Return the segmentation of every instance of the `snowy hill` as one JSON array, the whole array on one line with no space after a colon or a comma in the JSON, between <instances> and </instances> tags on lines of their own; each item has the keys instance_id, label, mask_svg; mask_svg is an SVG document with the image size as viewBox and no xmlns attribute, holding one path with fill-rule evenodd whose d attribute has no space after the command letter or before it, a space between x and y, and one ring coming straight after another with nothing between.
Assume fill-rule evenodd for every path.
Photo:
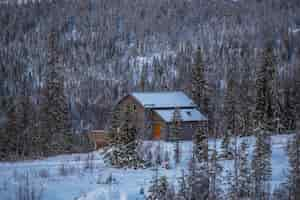
<instances>
[{"instance_id":1,"label":"snowy hill","mask_svg":"<svg viewBox=\"0 0 300 200\"><path fill-rule=\"evenodd\" d=\"M117 169L104 165L103 156L98 152L94 152L89 154L81 154L65 155L53 157L47 159L12 163L4 162L0 163L0 195L1 199L13 200L20 195L32 192L42 200L119 200L144 199L143 195L139 193L142 187L146 191L155 172L152 168L135 170L131 169ZM272 189L284 181L289 165L285 149L288 142L292 135L280 135L276 136L272 136ZM159 174L167 176L169 181L176 184L177 180L181 175L183 170L187 171L189 161L191 156L192 146L192 142L181 142L182 161L176 168L171 162L171 169L159 168ZM169 142L160 142L160 153L169 152L170 159L172 158L173 148L173 144ZM159 142L152 142L146 141L143 146L143 150L150 149L153 153L157 152ZM249 149L250 157L255 141L254 137L243 138L251 145ZM232 168L232 161L220 161L220 164L226 169ZM220 151L220 141L217 139L216 144L218 151ZM210 148L214 146L214 140L209 142ZM240 137L239 142L243 141Z\"/></svg>"}]
</instances>

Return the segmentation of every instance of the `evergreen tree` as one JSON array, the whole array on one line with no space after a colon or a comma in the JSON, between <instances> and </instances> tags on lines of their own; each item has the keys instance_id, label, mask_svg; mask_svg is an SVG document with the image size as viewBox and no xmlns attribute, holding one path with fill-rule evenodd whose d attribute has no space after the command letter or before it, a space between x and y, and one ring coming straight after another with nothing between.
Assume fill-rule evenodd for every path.
<instances>
[{"instance_id":1,"label":"evergreen tree","mask_svg":"<svg viewBox=\"0 0 300 200\"><path fill-rule=\"evenodd\" d=\"M189 168L188 181L187 179L189 191L188 189L189 200L204 200L208 198L209 190L209 181L208 170L208 166L204 160L201 160L201 162L197 162L196 155L195 157L194 152L192 158L190 162Z\"/></svg>"},{"instance_id":2,"label":"evergreen tree","mask_svg":"<svg viewBox=\"0 0 300 200\"><path fill-rule=\"evenodd\" d=\"M155 177L152 184L149 189L149 194L146 199L149 200L170 200L170 197L172 197L172 195L170 191L170 187L168 182L167 177L163 176L159 178L157 177Z\"/></svg>"},{"instance_id":3,"label":"evergreen tree","mask_svg":"<svg viewBox=\"0 0 300 200\"><path fill-rule=\"evenodd\" d=\"M7 159L7 156L11 157L12 156L16 156L18 147L17 148L18 135L18 131L20 131L19 127L18 129L17 109L15 102L14 102L7 114L7 118L8 118L4 133L5 135L6 133L6 137L3 138L3 144L4 144L1 149L4 154L4 155Z\"/></svg>"},{"instance_id":4,"label":"evergreen tree","mask_svg":"<svg viewBox=\"0 0 300 200\"><path fill-rule=\"evenodd\" d=\"M137 129L134 124L135 116L135 114L131 107L127 106L123 114L122 112L120 115L121 117L121 125L119 129L120 129L116 138L115 142L113 142L110 150L108 156L109 161L113 166L120 167L138 168L144 166L144 162L140 157L137 151L138 142L137 139Z\"/></svg>"},{"instance_id":5,"label":"evergreen tree","mask_svg":"<svg viewBox=\"0 0 300 200\"><path fill-rule=\"evenodd\" d=\"M240 146L239 151L239 161L238 178L238 182L239 184L237 185L238 193L238 198L241 199L248 199L250 198L251 188L251 171L250 164L248 160L248 150L249 150L247 142L244 140L243 140Z\"/></svg>"},{"instance_id":6,"label":"evergreen tree","mask_svg":"<svg viewBox=\"0 0 300 200\"><path fill-rule=\"evenodd\" d=\"M174 159L176 164L178 164L180 161L180 145L179 143L181 134L182 134L181 126L181 122L182 120L180 110L179 108L175 108L173 115L171 127L171 137L174 142L175 142L174 155Z\"/></svg>"},{"instance_id":7,"label":"evergreen tree","mask_svg":"<svg viewBox=\"0 0 300 200\"><path fill-rule=\"evenodd\" d=\"M255 123L257 127L260 123L266 127L270 130L274 129L274 125L275 99L274 89L275 81L274 83L275 75L275 67L273 51L272 47L268 43L264 49L262 58L263 60L256 74L256 85L255 83L256 91L256 95L255 118Z\"/></svg>"},{"instance_id":8,"label":"evergreen tree","mask_svg":"<svg viewBox=\"0 0 300 200\"><path fill-rule=\"evenodd\" d=\"M203 163L208 163L208 139L206 134L201 126L202 125L199 125L194 136L194 152L196 159L197 157L198 162Z\"/></svg>"},{"instance_id":9,"label":"evergreen tree","mask_svg":"<svg viewBox=\"0 0 300 200\"><path fill-rule=\"evenodd\" d=\"M260 127L258 127L256 134L256 142L253 154L252 163L251 162L252 167L253 189L252 194L254 199L267 199L269 195L269 182L272 174L271 161L271 153L272 155L271 146L271 139L269 134L267 131Z\"/></svg>"},{"instance_id":10,"label":"evergreen tree","mask_svg":"<svg viewBox=\"0 0 300 200\"><path fill-rule=\"evenodd\" d=\"M210 158L210 165L209 172L210 178L209 199L218 199L220 192L220 188L218 187L219 179L218 177L222 169L220 167L217 161L218 156L217 154L216 147L212 150L212 154Z\"/></svg>"},{"instance_id":11,"label":"evergreen tree","mask_svg":"<svg viewBox=\"0 0 300 200\"><path fill-rule=\"evenodd\" d=\"M62 71L61 64L59 60L58 43L58 36L56 32L52 31L49 35L49 56L48 65L49 69L43 95L43 99L41 109L41 123L40 130L42 133L41 135L43 139L42 143L44 144L43 152L47 154L52 153L56 154L61 152L70 151L72 148L72 143L71 126L69 106L68 107L67 99L64 93L64 80L62 75Z\"/></svg>"},{"instance_id":12,"label":"evergreen tree","mask_svg":"<svg viewBox=\"0 0 300 200\"><path fill-rule=\"evenodd\" d=\"M194 64L192 65L191 76L192 77L191 86L192 97L197 106L200 108L201 112L207 115L208 121L208 131L211 132L213 128L212 113L212 109L210 106L211 102L210 95L211 92L209 88L208 82L205 76L206 76L206 70L207 70L205 65L203 59L202 51L200 47L198 47L195 56L194 60Z\"/></svg>"},{"instance_id":13,"label":"evergreen tree","mask_svg":"<svg viewBox=\"0 0 300 200\"><path fill-rule=\"evenodd\" d=\"M23 95L19 98L17 107L18 125L18 130L19 128L18 135L17 145L18 147L18 155L24 158L25 157L33 156L38 154L39 149L37 149L37 147L33 142L36 137L35 134L36 133L34 125L35 121L35 117L34 115L35 111L34 106L30 99L29 95L27 93L23 93Z\"/></svg>"},{"instance_id":14,"label":"evergreen tree","mask_svg":"<svg viewBox=\"0 0 300 200\"><path fill-rule=\"evenodd\" d=\"M284 87L283 96L283 104L280 118L280 121L282 121L277 128L278 131L276 132L280 132L280 128L281 130L283 127L289 130L294 130L296 125L296 118L295 114L297 114L293 111L297 110L295 108L297 104L295 101L295 105L292 99L292 88L290 84Z\"/></svg>"},{"instance_id":15,"label":"evergreen tree","mask_svg":"<svg viewBox=\"0 0 300 200\"><path fill-rule=\"evenodd\" d=\"M229 72L229 75L225 97L224 108L224 112L226 128L224 137L222 141L222 152L221 156L225 158L226 159L232 159L233 157L233 151L231 143L231 136L235 133L236 129L236 106L237 102L235 100L235 84L233 78L233 71Z\"/></svg>"},{"instance_id":16,"label":"evergreen tree","mask_svg":"<svg viewBox=\"0 0 300 200\"><path fill-rule=\"evenodd\" d=\"M203 61L202 54L202 50L198 47L194 61L194 64L192 68L192 93L193 99L195 102L200 108L203 113L208 114L208 109L209 111L208 104L209 106L208 97L208 91L207 93L208 88L207 83L205 77L205 67Z\"/></svg>"}]
</instances>

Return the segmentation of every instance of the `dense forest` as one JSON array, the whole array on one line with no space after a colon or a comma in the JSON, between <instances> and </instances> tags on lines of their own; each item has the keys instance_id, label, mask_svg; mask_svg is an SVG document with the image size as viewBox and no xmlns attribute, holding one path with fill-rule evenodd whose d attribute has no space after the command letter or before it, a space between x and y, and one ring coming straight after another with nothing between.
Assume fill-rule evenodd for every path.
<instances>
[{"instance_id":1,"label":"dense forest","mask_svg":"<svg viewBox=\"0 0 300 200\"><path fill-rule=\"evenodd\" d=\"M229 129L248 135L257 127L259 121L264 121L272 131L293 130L299 121L300 59L300 2L296 0L265 0L237 1L219 0L215 1L197 0L103 0L21 1L0 4L0 114L1 140L4 144L11 140L24 146L40 142L31 141L41 139L48 141L57 136L50 133L64 132L64 137L71 141L75 133L82 133L92 129L108 129L112 109L119 98L132 91L152 91L183 90L192 97L209 117L211 134L222 135ZM15 149L16 154L31 154L33 150L25 148ZM65 122L59 124L54 121L58 119ZM42 148L47 152L47 147L35 147ZM53 126L48 124L53 120Z\"/></svg>"},{"instance_id":2,"label":"dense forest","mask_svg":"<svg viewBox=\"0 0 300 200\"><path fill-rule=\"evenodd\" d=\"M148 200L213 200L217 199L300 200L300 4L299 0L28 0L0 1L0 173L0 194L13 195L16 200L41 200L43 196L37 197L36 187L45 184L35 184L41 179L53 187L48 194L50 200L54 192L71 186L82 194L71 193L63 195L79 195L78 199L90 199L81 189L97 185L99 194L104 195L102 189L115 183L117 189L125 186L127 192L133 182L146 188L146 193L142 187L139 195ZM208 127L204 129L198 124L192 141L181 142L179 137L182 132L180 110L176 108L171 123L171 141L140 141L139 132L135 125L135 112L129 108L122 110L115 107L119 99L134 91L184 91L208 118ZM104 149L90 153L92 149L86 133L95 129L103 129L108 132L108 144ZM46 157L63 154L40 163L46 169L37 167L38 163L7 162ZM41 171L18 175L17 166L23 169L36 167ZM73 185L66 181L63 187L58 184L66 180L76 182L75 176L67 180L68 175L77 173L81 182ZM276 166L285 163L281 178L273 177L281 168ZM68 156L72 159L58 167L57 163L65 160ZM106 174L110 174L105 181L99 180ZM154 174L150 183L148 179L150 173ZM166 151L162 146L173 146ZM87 170L91 173L86 181ZM99 179L95 181L95 170ZM98 167L93 166L96 160Z\"/></svg>"}]
</instances>

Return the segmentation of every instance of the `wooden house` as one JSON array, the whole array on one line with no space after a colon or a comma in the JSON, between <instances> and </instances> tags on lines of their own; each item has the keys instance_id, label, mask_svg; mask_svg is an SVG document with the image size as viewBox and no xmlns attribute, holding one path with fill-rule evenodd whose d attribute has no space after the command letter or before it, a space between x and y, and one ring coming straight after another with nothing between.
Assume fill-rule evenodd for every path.
<instances>
[{"instance_id":1,"label":"wooden house","mask_svg":"<svg viewBox=\"0 0 300 200\"><path fill-rule=\"evenodd\" d=\"M144 139L151 140L159 140L157 139L169 140L171 135L171 127L174 113L175 109L179 109L181 116L181 127L182 133L180 137L183 140L191 140L198 126L203 126L203 128L207 128L207 118L201 113L199 109L196 105L187 95L182 92L136 92L128 95L123 98L119 101L117 105L120 109L132 106L132 109L136 112L136 117L135 124L139 131L139 136Z\"/></svg>"}]
</instances>

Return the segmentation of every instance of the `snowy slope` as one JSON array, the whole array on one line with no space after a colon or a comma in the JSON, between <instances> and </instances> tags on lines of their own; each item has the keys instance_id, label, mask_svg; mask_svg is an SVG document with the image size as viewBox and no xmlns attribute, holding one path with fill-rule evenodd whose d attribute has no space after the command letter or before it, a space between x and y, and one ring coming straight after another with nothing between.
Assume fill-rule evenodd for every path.
<instances>
[{"instance_id":1,"label":"snowy slope","mask_svg":"<svg viewBox=\"0 0 300 200\"><path fill-rule=\"evenodd\" d=\"M42 199L47 200L119 200L144 199L140 192L141 188L147 189L154 173L154 169L141 169L137 170L129 169L117 169L106 166L99 152L93 152L93 156L90 154L81 154L65 155L49 158L44 160L40 160L12 163L0 163L0 200L14 200L18 194L21 184L26 178L26 173L30 178L30 182L34 187L37 192L42 191ZM273 168L272 183L273 188L284 180L288 166L288 159L285 152L286 143L293 135L272 136L272 164ZM170 171L160 167L159 173L168 177L169 181L176 184L178 176L179 178L183 170L186 170L191 156L192 146L191 142L181 142L182 161L176 168L172 162ZM168 157L173 158L173 144L166 142L160 142L160 150L163 156L166 151L170 152ZM159 142L148 142L144 142L144 149L148 148L155 154L158 148ZM250 147L251 152L255 141L254 137L247 137ZM225 167L232 167L232 161L221 161L220 163ZM113 180L111 184L107 184L106 181L111 174ZM220 147L220 140L216 142L218 150ZM210 141L210 148L214 146L214 141Z\"/></svg>"}]
</instances>

